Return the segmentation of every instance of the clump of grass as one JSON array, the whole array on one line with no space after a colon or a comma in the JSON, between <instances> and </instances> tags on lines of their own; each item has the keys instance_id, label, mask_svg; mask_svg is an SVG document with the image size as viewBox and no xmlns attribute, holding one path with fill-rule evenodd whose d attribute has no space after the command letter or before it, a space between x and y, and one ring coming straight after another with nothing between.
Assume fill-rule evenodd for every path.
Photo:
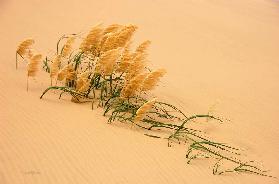
<instances>
[{"instance_id":1,"label":"clump of grass","mask_svg":"<svg viewBox=\"0 0 279 184\"><path fill-rule=\"evenodd\" d=\"M147 40L141 43L133 52L131 46L132 38L138 26L133 25L124 25L114 24L104 27L99 24L91 29L84 37L80 39L81 35L75 34L68 35L63 35L59 40L56 47L56 55L53 57L48 57L43 61L43 69L50 74L51 84L43 93L40 98L51 90L60 91L59 99L64 94L68 94L72 96L72 101L76 103L87 102L92 102L92 109L97 102L97 107L102 107L104 111L103 115L108 117L109 124L116 121L137 126L154 134L161 132L168 132L167 136L144 134L154 138L164 138L168 140L168 144L185 142L186 146L186 158L188 164L197 159L204 158L210 158L216 161L213 167L213 174L221 174L233 172L240 173L251 173L263 176L269 176L265 171L261 169L252 161L242 161L239 157L238 149L225 144L210 140L200 131L189 127L189 122L200 119L209 119L218 122L222 122L222 119L209 114L193 115L187 115L178 108L169 103L161 101L153 97L150 93L158 84L160 79L167 72L163 69L152 70L146 65L147 49L151 42ZM35 55L29 54L28 76L35 76L37 69L38 61L42 59L42 55ZM32 40L25 40L19 46L17 52L20 56L24 57L27 52L31 52L30 46L35 42ZM223 168L224 163L230 163L230 169ZM74 43L80 43L77 49L74 49ZM55 85L53 85L53 79L57 79Z\"/></svg>"}]
</instances>

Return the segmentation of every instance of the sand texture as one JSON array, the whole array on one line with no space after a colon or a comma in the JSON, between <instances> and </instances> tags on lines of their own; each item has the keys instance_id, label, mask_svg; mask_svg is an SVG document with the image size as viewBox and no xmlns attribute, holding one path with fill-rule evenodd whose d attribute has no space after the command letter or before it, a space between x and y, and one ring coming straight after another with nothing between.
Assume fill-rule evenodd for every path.
<instances>
[{"instance_id":1,"label":"sand texture","mask_svg":"<svg viewBox=\"0 0 279 184\"><path fill-rule=\"evenodd\" d=\"M92 112L90 104L74 104L65 98L58 100L58 93L50 92L43 100L38 99L42 92L50 83L49 79L41 72L38 77L29 81L29 92L26 91L26 63L20 61L18 70L15 70L15 52L17 44L26 37L33 37L36 41L36 46L42 54L46 55L55 49L57 39L63 34L84 31L99 22L106 24L116 23L125 24L132 23L139 26L135 39L135 44L147 39L152 40L149 58L154 68L165 67L168 72L161 84L154 92L160 98L176 104L188 114L205 113L213 106L213 113L229 120L220 125L212 122L197 125L215 139L244 149L248 158L258 161L271 170L270 174L279 177L279 142L279 127L278 123L279 103L279 3L271 0L176 0L172 1L158 0L124 0L110 1L85 0L81 1L67 0L0 0L0 129L0 184L52 184L135 183L186 183L193 184L210 183L214 184L279 183L279 180L247 174L233 174L221 176L212 175L212 161L197 161L187 166L185 156L185 147L177 145L168 148L166 140L147 137L140 131L132 127L115 123L107 124L100 108Z\"/></svg>"}]
</instances>

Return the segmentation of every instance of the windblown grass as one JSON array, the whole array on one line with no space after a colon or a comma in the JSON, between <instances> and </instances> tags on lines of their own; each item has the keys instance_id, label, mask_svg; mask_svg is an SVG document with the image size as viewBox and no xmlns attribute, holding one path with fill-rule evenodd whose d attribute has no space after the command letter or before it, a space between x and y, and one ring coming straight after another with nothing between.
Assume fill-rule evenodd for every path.
<instances>
[{"instance_id":1,"label":"windblown grass","mask_svg":"<svg viewBox=\"0 0 279 184\"><path fill-rule=\"evenodd\" d=\"M32 56L28 55L32 50L31 49L32 45L36 42L31 38L27 38L29 39L26 39L19 44L17 49L16 52L16 70L18 66L18 57L17 57L18 55L22 57L22 58L26 57L30 58Z\"/></svg>"},{"instance_id":2,"label":"windblown grass","mask_svg":"<svg viewBox=\"0 0 279 184\"><path fill-rule=\"evenodd\" d=\"M147 52L150 41L146 41L141 44L133 51L130 45L133 36L137 28L135 25L124 25L114 24L104 28L100 25L94 26L84 38L77 34L64 35L59 39L56 49L56 55L51 57L47 57L42 61L44 71L49 73L51 81L51 86L44 91L40 98L43 98L45 94L52 90L60 91L59 99L64 94L68 94L72 96L72 101L77 103L88 102L92 102L92 110L95 105L104 109L103 115L108 117L109 124L116 121L137 126L154 134L164 131L170 134L166 137L162 137L158 135L144 134L154 138L164 138L168 140L168 144L186 142L186 163L190 164L193 160L203 158L210 158L216 161L213 167L213 174L221 174L233 172L240 173L251 173L263 176L269 176L265 171L261 169L252 161L244 161L239 159L239 149L232 147L228 145L210 140L200 131L189 127L189 122L200 119L209 119L222 123L222 119L209 114L193 115L186 115L179 109L170 103L161 101L151 96L149 92L155 88L166 72L164 69L151 70L146 64ZM27 39L20 44L16 53L29 61L28 70L28 76L35 76L37 69L38 60L41 60L42 55L33 55L31 47L34 42L32 39ZM231 169L221 168L225 163L230 163ZM78 48L74 49L74 42L80 43ZM55 85L53 85L53 80L56 80Z\"/></svg>"}]
</instances>

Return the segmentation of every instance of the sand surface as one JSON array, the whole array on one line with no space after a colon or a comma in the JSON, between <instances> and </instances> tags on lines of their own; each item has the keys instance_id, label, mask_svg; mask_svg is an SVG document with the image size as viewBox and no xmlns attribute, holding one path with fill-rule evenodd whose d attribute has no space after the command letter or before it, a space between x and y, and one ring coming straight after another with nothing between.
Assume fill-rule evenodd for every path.
<instances>
[{"instance_id":1,"label":"sand surface","mask_svg":"<svg viewBox=\"0 0 279 184\"><path fill-rule=\"evenodd\" d=\"M219 125L215 123L203 124L205 131L213 137L244 149L249 158L258 160L271 170L271 174L278 177L279 169L278 163L279 157L279 127L278 123L279 103L279 2L268 0L184 0L167 1L161 0L147 0L135 1L129 0L107 1L87 0L83 1L65 0L50 0L46 1L34 0L0 0L0 128L0 184L67 184L108 183L187 183L191 184L208 183L221 184L246 183L279 183L278 179L273 179L252 175L234 175L216 176L211 174L211 164L207 161L198 161L186 166L185 148L177 145L169 148L166 141L151 138L132 128L106 123L106 118L101 116L101 110L92 111L89 104L78 105L65 100L58 100L57 94L51 92L42 101L38 98L50 81L39 78L30 81L30 91L26 93L25 63L21 62L19 69L15 72L15 50L18 42L27 37L33 37L36 41L36 46L45 54L55 47L56 41L62 34L83 31L100 22L109 23L133 23L139 25L135 43L148 39L153 40L149 58L153 67L164 67L169 71L159 89L153 92L163 98L177 104L187 113L207 113L209 108L215 105L214 114L231 120Z\"/></svg>"}]
</instances>

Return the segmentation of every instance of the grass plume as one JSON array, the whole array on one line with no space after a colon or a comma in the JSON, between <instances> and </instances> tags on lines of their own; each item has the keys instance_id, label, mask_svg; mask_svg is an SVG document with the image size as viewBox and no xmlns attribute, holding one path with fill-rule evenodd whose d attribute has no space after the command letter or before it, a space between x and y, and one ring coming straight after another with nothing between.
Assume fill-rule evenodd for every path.
<instances>
[{"instance_id":1,"label":"grass plume","mask_svg":"<svg viewBox=\"0 0 279 184\"><path fill-rule=\"evenodd\" d=\"M145 114L152 109L153 106L156 101L156 98L153 98L153 99L143 104L136 112L136 116L134 120L136 122L137 122L141 121L144 117Z\"/></svg>"},{"instance_id":2,"label":"grass plume","mask_svg":"<svg viewBox=\"0 0 279 184\"><path fill-rule=\"evenodd\" d=\"M51 84L52 86L52 83L53 79L57 77L59 70L61 62L61 57L63 56L59 55L56 55L53 60L50 68L50 72Z\"/></svg>"},{"instance_id":3,"label":"grass plume","mask_svg":"<svg viewBox=\"0 0 279 184\"><path fill-rule=\"evenodd\" d=\"M35 77L39 69L38 66L39 68L39 64L42 58L42 55L40 54L36 54L32 56L29 60L27 67L27 92L29 87L28 81L29 77Z\"/></svg>"},{"instance_id":4,"label":"grass plume","mask_svg":"<svg viewBox=\"0 0 279 184\"><path fill-rule=\"evenodd\" d=\"M18 59L17 57L18 55L22 57L23 58L25 58L26 54L27 55L29 59L32 55L29 53L31 53L31 49L34 43L35 43L34 39L30 38L23 40L18 46L16 52L16 70L18 66Z\"/></svg>"}]
</instances>

